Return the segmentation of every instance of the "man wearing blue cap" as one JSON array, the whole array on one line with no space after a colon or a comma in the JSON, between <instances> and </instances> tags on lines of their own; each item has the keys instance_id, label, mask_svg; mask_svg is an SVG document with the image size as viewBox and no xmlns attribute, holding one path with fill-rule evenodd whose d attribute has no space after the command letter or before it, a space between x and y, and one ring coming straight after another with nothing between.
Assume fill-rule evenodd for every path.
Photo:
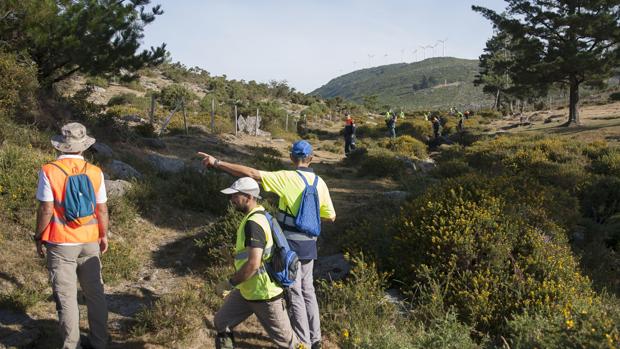
<instances>
[{"instance_id":1,"label":"man wearing blue cap","mask_svg":"<svg viewBox=\"0 0 620 349\"><path fill-rule=\"evenodd\" d=\"M302 199L302 195L307 183L316 183L318 194L319 213L322 220L335 221L336 215L327 186L321 178L316 176L310 166L313 153L312 147L305 139L294 143L291 151L290 158L297 170L267 171L261 171L242 165L225 162L205 153L197 153L203 157L203 164L207 167L213 167L224 171L236 177L250 177L261 182L264 190L276 193L279 197L277 218L291 247L298 255L300 263L296 281L291 289L292 326L300 340L305 343L312 343L312 349L321 348L321 336L319 311L313 283L313 269L314 261L317 257L317 237L305 233L298 229L295 223Z\"/></svg>"}]
</instances>

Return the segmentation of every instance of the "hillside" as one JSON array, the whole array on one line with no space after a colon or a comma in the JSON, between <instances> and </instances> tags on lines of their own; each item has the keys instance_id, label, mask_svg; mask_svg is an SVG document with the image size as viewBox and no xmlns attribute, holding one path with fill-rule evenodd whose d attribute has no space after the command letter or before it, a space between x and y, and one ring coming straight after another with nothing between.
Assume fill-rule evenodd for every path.
<instances>
[{"instance_id":1,"label":"hillside","mask_svg":"<svg viewBox=\"0 0 620 349\"><path fill-rule=\"evenodd\" d=\"M311 93L326 98L332 98L338 96L361 103L364 96L377 95L380 104L387 104L393 107L416 110L425 109L446 109L451 106L488 106L492 101L489 96L482 94L482 88L474 86L472 82L478 71L478 61L448 57L436 57L408 64L403 63L381 66L355 71L336 78Z\"/></svg>"},{"instance_id":2,"label":"hillside","mask_svg":"<svg viewBox=\"0 0 620 349\"><path fill-rule=\"evenodd\" d=\"M397 125L397 140L386 139L384 128L373 122L377 116L353 113L360 122L357 144L360 150L345 158L340 123L329 117L308 118L307 138L316 149L313 167L328 185L339 220L326 226L319 240L319 259L315 274L320 305L324 348L524 348L593 347L617 348L620 341L620 257L620 147L620 103L603 99L582 107L582 128L560 128L558 120L566 119L566 108L528 113L525 125L517 118L500 118L497 113L484 111L465 121L465 131L457 131L455 117L443 113L445 145L427 142L432 134L431 124L415 112ZM282 125L283 116L326 105L320 100L275 88L189 72L183 67L166 65L142 73L141 79L128 85L104 80L87 95L79 93L88 79L78 78L67 83L67 97L42 97L38 104L26 104L34 91L32 73L10 61L11 70L0 68L0 81L7 83L0 91L20 91L5 98L0 117L0 205L0 348L47 348L60 346L55 309L43 260L37 257L30 237L36 208L35 193L38 167L55 156L48 142L60 123L69 118L85 123L99 144L85 154L106 173L111 216L110 249L103 257L103 274L109 310L110 348L213 348L213 315L223 302L213 287L232 272L230 258L239 215L227 208L226 198L218 192L234 179L215 170L203 171L195 151L206 151L220 159L267 170L290 169L289 141L300 137ZM261 113L271 118L270 130L286 140L231 132L228 106L230 96L245 96L238 109L261 108ZM273 348L271 342L255 317L235 327L239 348ZM188 134L178 115L160 136L156 135L169 111L165 101L166 91L188 91ZM149 94L159 96L154 125L147 122ZM30 108L40 125L33 126L14 108L18 105ZM209 106L212 98L223 102L217 106L215 132L210 130ZM81 329L87 331L86 306L81 306ZM275 196L266 194L265 207L275 208ZM44 126L43 110L51 120Z\"/></svg>"}]
</instances>

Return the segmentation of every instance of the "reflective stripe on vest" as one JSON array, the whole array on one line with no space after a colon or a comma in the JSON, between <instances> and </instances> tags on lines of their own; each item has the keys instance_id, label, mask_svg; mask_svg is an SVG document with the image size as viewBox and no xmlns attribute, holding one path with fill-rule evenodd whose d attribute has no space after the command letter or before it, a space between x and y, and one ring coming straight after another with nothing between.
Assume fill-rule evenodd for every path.
<instances>
[{"instance_id":1,"label":"reflective stripe on vest","mask_svg":"<svg viewBox=\"0 0 620 349\"><path fill-rule=\"evenodd\" d=\"M291 229L291 228L295 228L295 222L296 218L292 216L280 211L276 215L277 220L280 224L283 230L283 234L284 234L287 240L296 241L316 241L317 237L309 235L300 231Z\"/></svg>"},{"instance_id":2,"label":"reflective stripe on vest","mask_svg":"<svg viewBox=\"0 0 620 349\"><path fill-rule=\"evenodd\" d=\"M75 226L75 224L69 223L66 222L63 217L52 216L52 217L51 221L57 224L63 225L66 226ZM92 218L91 220L85 223L79 225L79 226L94 225L98 225L98 221L96 218Z\"/></svg>"},{"instance_id":3,"label":"reflective stripe on vest","mask_svg":"<svg viewBox=\"0 0 620 349\"><path fill-rule=\"evenodd\" d=\"M54 243L83 243L96 242L99 237L99 229L96 214L89 221L84 224L78 224L66 222L64 215L64 206L63 204L65 192L66 176L61 169L51 164L47 164L42 167L42 171L49 181L54 200L53 216L48 225L43 232L42 236L42 240ZM96 194L102 186L101 171L98 167L91 164L86 165L86 174L90 179ZM86 162L82 159L70 158L65 158L55 161L56 163L61 162L63 167L67 169L72 173L80 173L84 168Z\"/></svg>"},{"instance_id":4,"label":"reflective stripe on vest","mask_svg":"<svg viewBox=\"0 0 620 349\"><path fill-rule=\"evenodd\" d=\"M243 251L236 254L235 253L234 259L237 260L244 260L249 258L249 253L247 247L246 250ZM265 256L269 256L271 255L272 247L268 247L263 250L263 257Z\"/></svg>"},{"instance_id":5,"label":"reflective stripe on vest","mask_svg":"<svg viewBox=\"0 0 620 349\"><path fill-rule=\"evenodd\" d=\"M234 266L237 271L247 262L249 256L248 249L245 245L245 225L250 220L256 223L262 228L265 233L266 242L262 257L262 262L256 273L248 279L236 286L245 300L268 300L279 295L284 291L279 286L272 281L264 266L264 262L271 258L273 243L270 226L265 215L259 213L253 214L258 211L264 211L263 206L258 206L245 216L240 225L237 231L237 236L235 248Z\"/></svg>"}]
</instances>

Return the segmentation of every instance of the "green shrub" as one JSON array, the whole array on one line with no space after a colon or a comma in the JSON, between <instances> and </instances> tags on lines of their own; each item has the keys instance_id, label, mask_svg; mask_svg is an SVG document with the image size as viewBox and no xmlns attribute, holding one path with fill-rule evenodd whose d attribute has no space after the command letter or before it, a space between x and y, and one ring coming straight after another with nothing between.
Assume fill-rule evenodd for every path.
<instances>
[{"instance_id":1,"label":"green shrub","mask_svg":"<svg viewBox=\"0 0 620 349\"><path fill-rule=\"evenodd\" d=\"M620 150L613 148L608 148L601 156L597 158L592 161L592 171L599 174L614 176L620 177Z\"/></svg>"},{"instance_id":2,"label":"green shrub","mask_svg":"<svg viewBox=\"0 0 620 349\"><path fill-rule=\"evenodd\" d=\"M138 102L138 96L132 93L121 93L123 94L113 96L108 102L107 105L109 107L117 105L124 105L137 104Z\"/></svg>"},{"instance_id":3,"label":"green shrub","mask_svg":"<svg viewBox=\"0 0 620 349\"><path fill-rule=\"evenodd\" d=\"M579 292L586 294L590 291L587 280L579 274L577 264L565 242L564 232L554 222L537 220L531 221L528 217L537 213L522 212L530 203L515 206L485 188L494 184L487 178L472 178L464 180L449 180L404 207L400 219L394 222L397 232L394 238L397 242L388 254L396 268L396 277L407 285L423 285L434 279L444 286L444 298L447 306L455 308L462 320L484 332L501 333L505 327L505 318L511 314L517 314L528 308L555 309L564 305L572 294Z\"/></svg>"},{"instance_id":4,"label":"green shrub","mask_svg":"<svg viewBox=\"0 0 620 349\"><path fill-rule=\"evenodd\" d=\"M107 252L102 257L102 277L105 282L111 284L115 284L122 280L131 280L136 276L141 264L138 256L139 252L136 248L135 244L130 240L118 239L111 237L109 240L109 247Z\"/></svg>"},{"instance_id":5,"label":"green shrub","mask_svg":"<svg viewBox=\"0 0 620 349\"><path fill-rule=\"evenodd\" d=\"M605 176L597 179L584 190L581 202L583 210L586 216L591 217L598 223L604 223L607 219L620 212L620 177Z\"/></svg>"},{"instance_id":6,"label":"green shrub","mask_svg":"<svg viewBox=\"0 0 620 349\"><path fill-rule=\"evenodd\" d=\"M33 149L29 146L25 147L17 146L8 144L0 148L0 198L0 209L4 215L24 226L34 226L35 214L37 203L35 199L35 195L37 187L38 171L42 165L54 159L50 156Z\"/></svg>"},{"instance_id":7,"label":"green shrub","mask_svg":"<svg viewBox=\"0 0 620 349\"><path fill-rule=\"evenodd\" d=\"M189 105L189 103L197 98L195 94L183 85L179 84L172 84L162 88L159 97L159 102L164 106L170 110L174 110L178 103L184 100L186 105Z\"/></svg>"},{"instance_id":8,"label":"green shrub","mask_svg":"<svg viewBox=\"0 0 620 349\"><path fill-rule=\"evenodd\" d=\"M37 69L36 64L29 62L20 62L15 54L11 53L0 52L0 114L7 112L9 116L14 116L14 112L23 111L29 112L35 105L35 94L38 88L38 82L36 77Z\"/></svg>"},{"instance_id":9,"label":"green shrub","mask_svg":"<svg viewBox=\"0 0 620 349\"><path fill-rule=\"evenodd\" d=\"M405 135L410 136L422 142L426 142L433 134L431 122L420 119L414 119L410 120L408 119L398 123L396 129L396 135Z\"/></svg>"},{"instance_id":10,"label":"green shrub","mask_svg":"<svg viewBox=\"0 0 620 349\"><path fill-rule=\"evenodd\" d=\"M528 312L516 316L509 323L510 341L510 347L515 349L538 348L599 348L604 349L620 347L620 331L618 327L620 323L620 304L615 300L604 300L599 298L589 299L577 299L575 303L569 304L560 311L551 313L532 313Z\"/></svg>"},{"instance_id":11,"label":"green shrub","mask_svg":"<svg viewBox=\"0 0 620 349\"><path fill-rule=\"evenodd\" d=\"M176 346L181 345L185 339L198 328L203 325L203 320L208 290L202 285L188 282L177 291L167 294L156 300L151 307L144 307L135 315L136 322L132 330L133 336L141 336L149 334L155 342L162 344L176 343Z\"/></svg>"},{"instance_id":12,"label":"green shrub","mask_svg":"<svg viewBox=\"0 0 620 349\"><path fill-rule=\"evenodd\" d=\"M139 80L135 79L134 80L126 81L121 80L121 85L130 89L137 91L142 92L146 91L145 87L141 85Z\"/></svg>"},{"instance_id":13,"label":"green shrub","mask_svg":"<svg viewBox=\"0 0 620 349\"><path fill-rule=\"evenodd\" d=\"M360 164L359 174L366 176L383 177L387 176L397 178L403 174L405 170L405 162L401 159L397 158L392 152L385 150L379 150L368 153L363 159Z\"/></svg>"},{"instance_id":14,"label":"green shrub","mask_svg":"<svg viewBox=\"0 0 620 349\"><path fill-rule=\"evenodd\" d=\"M223 214L226 210L227 204L227 200L226 196L220 193L220 190L230 185L231 181L229 176L225 175L219 175L211 171L200 173L191 168L186 168L179 173L172 175L153 175L146 177L146 179L137 183L137 188L131 192L131 199L143 213L148 211L152 208L156 208L162 205L170 205L176 208L198 212L206 210L216 214Z\"/></svg>"},{"instance_id":15,"label":"green shrub","mask_svg":"<svg viewBox=\"0 0 620 349\"><path fill-rule=\"evenodd\" d=\"M137 208L133 202L132 203L127 196L117 197L109 199L107 203L109 212L110 222L111 229L115 230L123 230L133 226L135 221L138 216Z\"/></svg>"},{"instance_id":16,"label":"green shrub","mask_svg":"<svg viewBox=\"0 0 620 349\"><path fill-rule=\"evenodd\" d=\"M384 141L380 142L380 146L391 150L397 154L403 156L419 159L424 159L428 157L426 145L420 141L408 135L403 135L405 136L400 136L395 139L385 139Z\"/></svg>"},{"instance_id":17,"label":"green shrub","mask_svg":"<svg viewBox=\"0 0 620 349\"><path fill-rule=\"evenodd\" d=\"M107 78L98 76L90 76L86 78L86 84L89 85L105 88L109 87L109 82Z\"/></svg>"},{"instance_id":18,"label":"green shrub","mask_svg":"<svg viewBox=\"0 0 620 349\"><path fill-rule=\"evenodd\" d=\"M275 171L282 170L284 166L281 160L282 153L276 149L271 147L255 147L251 148L252 155L251 159L254 167L266 171Z\"/></svg>"},{"instance_id":19,"label":"green shrub","mask_svg":"<svg viewBox=\"0 0 620 349\"><path fill-rule=\"evenodd\" d=\"M440 178L449 178L458 177L465 174L469 173L473 170L464 159L450 159L448 160L439 162L439 165L432 170L431 173L434 176Z\"/></svg>"},{"instance_id":20,"label":"green shrub","mask_svg":"<svg viewBox=\"0 0 620 349\"><path fill-rule=\"evenodd\" d=\"M406 319L400 315L398 305L385 301L384 288L387 282L388 274L377 272L374 264L366 262L363 257L352 257L353 264L350 278L346 281L337 281L332 283L324 280L319 281L318 292L321 311L321 323L327 332L339 334L337 340L342 348L412 348L413 334L410 329L411 325L406 323Z\"/></svg>"},{"instance_id":21,"label":"green shrub","mask_svg":"<svg viewBox=\"0 0 620 349\"><path fill-rule=\"evenodd\" d=\"M4 309L11 309L22 312L26 312L27 310L41 301L45 300L48 296L46 288L47 285L34 285L28 284L23 286L14 288L7 292L0 292L0 307Z\"/></svg>"},{"instance_id":22,"label":"green shrub","mask_svg":"<svg viewBox=\"0 0 620 349\"><path fill-rule=\"evenodd\" d=\"M620 101L620 92L614 92L609 95L609 100L612 101Z\"/></svg>"},{"instance_id":23,"label":"green shrub","mask_svg":"<svg viewBox=\"0 0 620 349\"><path fill-rule=\"evenodd\" d=\"M224 268L232 266L232 257L234 250L234 245L235 239L234 232L236 232L243 217L243 214L234 209L232 206L228 206L226 213L215 222L198 231L197 236L194 240L195 245L201 251L197 255L198 262L208 269L216 272Z\"/></svg>"}]
</instances>

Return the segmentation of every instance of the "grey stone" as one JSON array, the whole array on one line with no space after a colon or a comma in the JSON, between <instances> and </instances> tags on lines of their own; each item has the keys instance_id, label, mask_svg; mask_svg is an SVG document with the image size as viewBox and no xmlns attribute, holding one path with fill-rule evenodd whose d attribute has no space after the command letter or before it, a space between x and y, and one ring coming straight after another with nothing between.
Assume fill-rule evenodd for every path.
<instances>
[{"instance_id":1,"label":"grey stone","mask_svg":"<svg viewBox=\"0 0 620 349\"><path fill-rule=\"evenodd\" d=\"M405 191L391 191L387 192L384 192L383 195L384 196L388 199L398 201L402 201L406 200L410 193Z\"/></svg>"},{"instance_id":2,"label":"grey stone","mask_svg":"<svg viewBox=\"0 0 620 349\"><path fill-rule=\"evenodd\" d=\"M114 154L113 150L107 145L105 143L97 142L91 146L91 149L99 155L100 155L107 158L112 158Z\"/></svg>"},{"instance_id":3,"label":"grey stone","mask_svg":"<svg viewBox=\"0 0 620 349\"><path fill-rule=\"evenodd\" d=\"M118 179L120 180L105 180L105 184L108 198L116 198L121 197L125 195L127 191L131 189L132 185L130 182L124 180Z\"/></svg>"},{"instance_id":4,"label":"grey stone","mask_svg":"<svg viewBox=\"0 0 620 349\"><path fill-rule=\"evenodd\" d=\"M152 154L147 157L147 160L159 171L165 173L177 173L182 171L186 165L182 160L175 158L156 154Z\"/></svg>"},{"instance_id":5,"label":"grey stone","mask_svg":"<svg viewBox=\"0 0 620 349\"><path fill-rule=\"evenodd\" d=\"M397 156L396 158L402 162L404 166L404 167L413 169L414 170L418 169L417 168L415 162L411 158L404 156Z\"/></svg>"},{"instance_id":6,"label":"grey stone","mask_svg":"<svg viewBox=\"0 0 620 349\"><path fill-rule=\"evenodd\" d=\"M163 140L156 138L142 138L141 140L142 144L150 148L155 149L164 149L168 146L166 144Z\"/></svg>"},{"instance_id":7,"label":"grey stone","mask_svg":"<svg viewBox=\"0 0 620 349\"><path fill-rule=\"evenodd\" d=\"M127 180L138 178L142 178L142 174L131 166L121 161L117 160L113 160L107 167L107 172L114 178L122 179Z\"/></svg>"},{"instance_id":8,"label":"grey stone","mask_svg":"<svg viewBox=\"0 0 620 349\"><path fill-rule=\"evenodd\" d=\"M417 168L418 169L423 172L427 172L431 170L436 167L436 164L434 160L430 158L426 158L428 159L420 160L416 161L415 164Z\"/></svg>"},{"instance_id":9,"label":"grey stone","mask_svg":"<svg viewBox=\"0 0 620 349\"><path fill-rule=\"evenodd\" d=\"M345 256L341 253L333 255L319 257L315 262L313 273L316 279L339 280L344 278L350 271L351 267L348 261L343 257Z\"/></svg>"},{"instance_id":10,"label":"grey stone","mask_svg":"<svg viewBox=\"0 0 620 349\"><path fill-rule=\"evenodd\" d=\"M140 123L145 123L148 121L144 119L137 115L124 115L120 117L123 120L127 122Z\"/></svg>"}]
</instances>

